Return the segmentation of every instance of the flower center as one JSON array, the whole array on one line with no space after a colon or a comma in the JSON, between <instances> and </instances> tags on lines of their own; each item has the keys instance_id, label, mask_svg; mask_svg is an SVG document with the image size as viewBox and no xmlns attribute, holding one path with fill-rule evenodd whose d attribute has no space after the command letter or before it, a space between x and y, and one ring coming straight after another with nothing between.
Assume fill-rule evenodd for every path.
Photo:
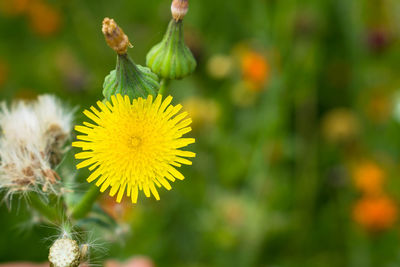
<instances>
[{"instance_id":1,"label":"flower center","mask_svg":"<svg viewBox=\"0 0 400 267\"><path fill-rule=\"evenodd\" d=\"M131 138L131 144L133 148L136 148L141 144L142 140L142 139L136 136L135 136Z\"/></svg>"}]
</instances>

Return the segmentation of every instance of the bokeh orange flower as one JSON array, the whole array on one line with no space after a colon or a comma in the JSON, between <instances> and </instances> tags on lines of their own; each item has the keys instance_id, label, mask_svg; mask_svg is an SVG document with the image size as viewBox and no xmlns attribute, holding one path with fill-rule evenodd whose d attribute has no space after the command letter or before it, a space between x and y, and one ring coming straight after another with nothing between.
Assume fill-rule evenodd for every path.
<instances>
[{"instance_id":1,"label":"bokeh orange flower","mask_svg":"<svg viewBox=\"0 0 400 267\"><path fill-rule=\"evenodd\" d=\"M11 16L22 15L27 15L29 21L29 25L35 33L41 36L50 36L54 34L60 29L62 17L60 11L50 4L43 0L0 0L0 8L4 14Z\"/></svg>"},{"instance_id":2,"label":"bokeh orange flower","mask_svg":"<svg viewBox=\"0 0 400 267\"><path fill-rule=\"evenodd\" d=\"M379 231L387 229L391 227L395 222L397 218L397 207L393 200L386 196L380 195L382 196L370 197L364 197L357 201L353 209L353 219L359 224L364 227L368 230L373 231Z\"/></svg>"},{"instance_id":3,"label":"bokeh orange flower","mask_svg":"<svg viewBox=\"0 0 400 267\"><path fill-rule=\"evenodd\" d=\"M115 202L115 200L111 198L107 197L102 197L100 200L100 205L106 213L112 217L114 219L119 222L128 222L132 215L132 206L130 202L126 199L124 199L119 203Z\"/></svg>"},{"instance_id":4,"label":"bokeh orange flower","mask_svg":"<svg viewBox=\"0 0 400 267\"><path fill-rule=\"evenodd\" d=\"M270 73L270 67L268 62L265 57L261 54L257 52L249 50L243 53L241 57L241 68L243 79L251 84L250 89L256 91L260 91L269 79Z\"/></svg>"},{"instance_id":5,"label":"bokeh orange flower","mask_svg":"<svg viewBox=\"0 0 400 267\"><path fill-rule=\"evenodd\" d=\"M369 195L377 195L382 193L382 187L384 182L384 178L385 174L383 169L374 162L370 161L371 162L365 162L357 165L354 169L353 174L353 178L355 187L363 193Z\"/></svg>"},{"instance_id":6,"label":"bokeh orange flower","mask_svg":"<svg viewBox=\"0 0 400 267\"><path fill-rule=\"evenodd\" d=\"M21 15L27 12L29 7L29 6L33 0L0 0L0 6L2 13L7 14L5 15L14 16Z\"/></svg>"},{"instance_id":7,"label":"bokeh orange flower","mask_svg":"<svg viewBox=\"0 0 400 267\"><path fill-rule=\"evenodd\" d=\"M42 1L34 1L29 8L28 14L30 25L33 31L37 34L41 36L50 36L56 33L59 29L61 25L61 13L54 7Z\"/></svg>"}]
</instances>

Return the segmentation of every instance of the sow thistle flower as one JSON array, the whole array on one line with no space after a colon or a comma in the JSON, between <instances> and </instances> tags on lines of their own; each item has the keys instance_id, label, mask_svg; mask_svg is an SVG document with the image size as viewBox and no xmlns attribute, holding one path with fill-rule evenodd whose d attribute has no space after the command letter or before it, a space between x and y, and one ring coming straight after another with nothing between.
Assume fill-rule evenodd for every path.
<instances>
[{"instance_id":1,"label":"sow thistle flower","mask_svg":"<svg viewBox=\"0 0 400 267\"><path fill-rule=\"evenodd\" d=\"M179 149L195 142L195 138L182 138L184 134L191 131L191 119L187 118L188 112L179 113L182 107L181 105L171 106L172 97L168 96L162 102L162 96L158 95L153 102L153 96L149 95L146 99L140 97L131 101L129 97L118 94L111 96L111 102L97 102L99 110L93 106L83 113L95 123L83 122L84 126L76 126L75 130L84 134L76 136L79 141L73 142L73 146L82 148L83 152L76 153L75 158L85 160L76 165L78 169L88 167L92 172L86 181L91 182L97 179L96 184L102 193L111 186L110 196L114 196L118 191L117 202L120 202L124 194L131 198L132 203L137 203L138 191L143 191L148 198L152 194L158 201L160 198L156 186L171 189L169 181L173 182L177 179L181 180L185 178L176 168L184 164L189 165L193 163L184 157L194 157L196 153Z\"/></svg>"}]
</instances>

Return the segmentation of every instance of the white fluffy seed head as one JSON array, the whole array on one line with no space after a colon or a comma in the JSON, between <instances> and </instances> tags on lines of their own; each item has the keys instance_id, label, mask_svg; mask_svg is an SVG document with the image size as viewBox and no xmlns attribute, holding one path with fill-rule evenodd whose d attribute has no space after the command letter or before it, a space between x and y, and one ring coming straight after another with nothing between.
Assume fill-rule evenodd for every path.
<instances>
[{"instance_id":1,"label":"white fluffy seed head","mask_svg":"<svg viewBox=\"0 0 400 267\"><path fill-rule=\"evenodd\" d=\"M72 114L71 110L66 109L58 99L51 95L42 95L38 97L38 101L34 103L34 111L38 119L41 123L43 128L46 129L50 128L55 125L60 128L63 133L69 133L71 130L72 117L73 113Z\"/></svg>"},{"instance_id":2,"label":"white fluffy seed head","mask_svg":"<svg viewBox=\"0 0 400 267\"><path fill-rule=\"evenodd\" d=\"M39 97L37 101L31 102L26 102L20 101L14 104L9 108L4 102L0 106L0 126L1 130L0 139L0 189L6 191L6 196L11 198L14 193L20 192L25 193L31 191L35 191L41 193L58 193L57 185L59 178L53 169L60 162L63 152L63 147L70 134L73 112L64 108L61 104L55 97L48 95L44 95Z\"/></svg>"},{"instance_id":3,"label":"white fluffy seed head","mask_svg":"<svg viewBox=\"0 0 400 267\"><path fill-rule=\"evenodd\" d=\"M9 142L16 143L20 145L32 144L35 141L37 141L37 137L39 136L41 131L40 124L36 115L32 112L32 108L23 102L19 102L13 106L9 110L4 101L1 106L0 120L0 124L2 131L2 139L3 139Z\"/></svg>"},{"instance_id":4,"label":"white fluffy seed head","mask_svg":"<svg viewBox=\"0 0 400 267\"><path fill-rule=\"evenodd\" d=\"M43 95L38 97L38 101L34 103L33 109L41 125L42 134L45 144L44 150L49 160L49 162L52 166L56 166L61 161L62 147L68 138L71 131L73 112L65 108L60 101L53 96L49 95Z\"/></svg>"},{"instance_id":5,"label":"white fluffy seed head","mask_svg":"<svg viewBox=\"0 0 400 267\"><path fill-rule=\"evenodd\" d=\"M79 265L80 261L80 252L79 247L76 241L68 238L60 238L54 242L50 249L49 254L49 260L51 264L55 267L75 267Z\"/></svg>"}]
</instances>

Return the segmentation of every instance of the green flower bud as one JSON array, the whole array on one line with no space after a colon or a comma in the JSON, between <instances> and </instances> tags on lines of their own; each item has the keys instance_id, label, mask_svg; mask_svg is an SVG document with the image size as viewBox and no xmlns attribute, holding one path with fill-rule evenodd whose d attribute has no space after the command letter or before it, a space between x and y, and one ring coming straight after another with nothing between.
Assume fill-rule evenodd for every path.
<instances>
[{"instance_id":1,"label":"green flower bud","mask_svg":"<svg viewBox=\"0 0 400 267\"><path fill-rule=\"evenodd\" d=\"M169 24L166 32L161 42L154 46L147 55L146 60L146 65L155 73L162 78L171 79L180 79L191 74L195 70L196 62L189 48L185 45L183 35L183 24L182 20L175 21L177 20L172 19Z\"/></svg>"},{"instance_id":2,"label":"green flower bud","mask_svg":"<svg viewBox=\"0 0 400 267\"><path fill-rule=\"evenodd\" d=\"M110 72L110 74L105 78L103 86L103 95L109 101L111 96L119 93L123 95L128 95L131 99L140 97L147 98L148 94L155 95L160 86L158 76L152 72L149 68L137 65L131 60L127 54L117 55L117 62L116 69Z\"/></svg>"}]
</instances>

